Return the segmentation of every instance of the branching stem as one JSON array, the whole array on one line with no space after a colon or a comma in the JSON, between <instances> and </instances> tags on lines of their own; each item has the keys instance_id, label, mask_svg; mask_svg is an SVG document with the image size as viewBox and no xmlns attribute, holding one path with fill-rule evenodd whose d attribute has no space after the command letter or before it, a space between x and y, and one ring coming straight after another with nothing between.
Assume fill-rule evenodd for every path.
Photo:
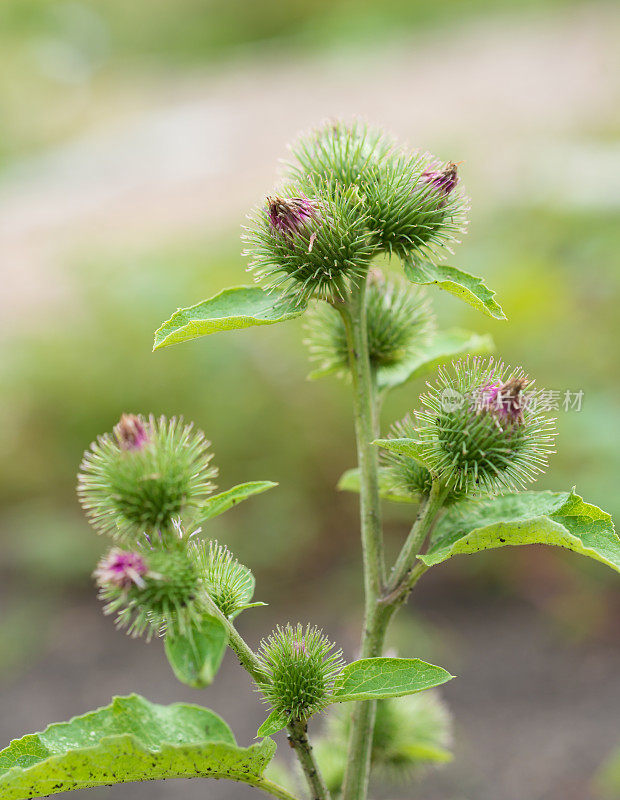
<instances>
[{"instance_id":1,"label":"branching stem","mask_svg":"<svg viewBox=\"0 0 620 800\"><path fill-rule=\"evenodd\" d=\"M329 794L315 759L307 735L307 724L298 720L292 720L287 726L289 742L295 751L307 781L313 800L329 800ZM262 670L260 662L256 655L238 632L232 622L226 617L212 600L208 598L210 612L218 619L227 631L229 639L229 645L237 656L241 665L257 683L263 683L269 679ZM254 784L284 800L289 800L292 796L281 787L262 779L262 785ZM280 793L276 794L272 788L277 789Z\"/></svg>"}]
</instances>

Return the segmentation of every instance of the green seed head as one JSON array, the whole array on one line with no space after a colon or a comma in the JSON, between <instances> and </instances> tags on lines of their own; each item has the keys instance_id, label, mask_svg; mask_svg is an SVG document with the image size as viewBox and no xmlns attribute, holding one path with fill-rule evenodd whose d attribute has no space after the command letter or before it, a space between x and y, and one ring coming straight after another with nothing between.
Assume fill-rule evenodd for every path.
<instances>
[{"instance_id":1,"label":"green seed head","mask_svg":"<svg viewBox=\"0 0 620 800\"><path fill-rule=\"evenodd\" d=\"M255 582L251 571L236 560L227 548L213 541L203 542L194 545L200 574L204 588L218 608L226 617L233 618L250 603L253 595Z\"/></svg>"},{"instance_id":2,"label":"green seed head","mask_svg":"<svg viewBox=\"0 0 620 800\"><path fill-rule=\"evenodd\" d=\"M364 189L371 225L377 233L377 241L379 248L389 254L393 253L400 257L421 258L435 262L444 258L465 230L468 200L457 185L456 166L451 164L453 180L447 183L429 176L441 175L445 172L434 158L426 154L393 153L381 163Z\"/></svg>"},{"instance_id":3,"label":"green seed head","mask_svg":"<svg viewBox=\"0 0 620 800\"><path fill-rule=\"evenodd\" d=\"M400 783L420 775L430 767L443 763L450 758L449 750L452 740L452 717L437 691L426 691L421 693L404 697L381 700L377 702L376 716L371 755L371 766L373 774L391 782ZM327 722L327 735L317 740L314 747L317 760L332 793L337 795L341 789L345 771L347 746L350 730L350 714L344 706L334 705L330 711Z\"/></svg>"},{"instance_id":4,"label":"green seed head","mask_svg":"<svg viewBox=\"0 0 620 800\"><path fill-rule=\"evenodd\" d=\"M502 363L475 357L455 362L451 370L439 369L437 381L421 399L426 409L416 412L416 438L422 442L424 460L435 474L456 492L479 493L494 493L519 489L545 470L556 432L554 421L538 411L519 387L531 386L521 369L511 369Z\"/></svg>"},{"instance_id":5,"label":"green seed head","mask_svg":"<svg viewBox=\"0 0 620 800\"><path fill-rule=\"evenodd\" d=\"M299 623L294 627L288 624L283 628L278 627L268 638L262 641L258 655L262 670L270 679L257 686L273 708L291 720L305 720L323 708L328 703L335 679L343 665L341 650L334 652L334 646L317 627L304 627Z\"/></svg>"},{"instance_id":6,"label":"green seed head","mask_svg":"<svg viewBox=\"0 0 620 800\"><path fill-rule=\"evenodd\" d=\"M218 471L209 465L213 454L208 451L209 444L202 433L176 419L134 417L136 424L129 428L126 414L116 428L116 435L103 434L84 455L78 480L78 495L89 520L98 531L128 542L140 540L144 533L171 531L175 518L192 518L215 487L211 481ZM137 429L140 446L134 447Z\"/></svg>"},{"instance_id":7,"label":"green seed head","mask_svg":"<svg viewBox=\"0 0 620 800\"><path fill-rule=\"evenodd\" d=\"M448 750L452 740L452 722L450 713L437 692L428 691L417 694L378 702L372 750L372 766L378 773L398 782L407 781L434 765L449 759Z\"/></svg>"},{"instance_id":8,"label":"green seed head","mask_svg":"<svg viewBox=\"0 0 620 800\"><path fill-rule=\"evenodd\" d=\"M287 175L303 184L307 179L328 181L332 186L341 185L346 187L355 186L362 188L395 145L394 140L381 130L358 120L350 123L337 120L327 122L318 128L303 134L290 147L293 158L287 165Z\"/></svg>"},{"instance_id":9,"label":"green seed head","mask_svg":"<svg viewBox=\"0 0 620 800\"><path fill-rule=\"evenodd\" d=\"M369 275L366 293L366 304L369 356L372 367L376 370L397 365L416 357L431 340L435 329L435 320L428 300L424 291L395 277L384 278L382 272L373 269ZM306 328L308 336L305 342L320 373L334 373L345 375L349 373L348 351L344 324L341 316L336 310L325 304L317 304L308 317Z\"/></svg>"}]
</instances>

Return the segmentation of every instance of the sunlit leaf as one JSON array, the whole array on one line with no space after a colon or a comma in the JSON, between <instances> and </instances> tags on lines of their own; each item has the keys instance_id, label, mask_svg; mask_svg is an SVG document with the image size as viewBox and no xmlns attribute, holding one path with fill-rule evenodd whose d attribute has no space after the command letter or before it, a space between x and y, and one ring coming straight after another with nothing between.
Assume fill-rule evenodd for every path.
<instances>
[{"instance_id":1,"label":"sunlit leaf","mask_svg":"<svg viewBox=\"0 0 620 800\"><path fill-rule=\"evenodd\" d=\"M306 306L274 292L268 292L256 286L241 286L225 289L209 299L190 307L177 310L155 333L154 350L217 332L244 328L261 325L269 325L295 318L304 312Z\"/></svg>"},{"instance_id":2,"label":"sunlit leaf","mask_svg":"<svg viewBox=\"0 0 620 800\"><path fill-rule=\"evenodd\" d=\"M474 553L483 550L512 545L541 544L560 546L592 558L620 572L620 538L615 532L610 515L593 505L586 503L574 492L530 492L498 496L492 499L461 503L453 507L441 520L434 531L428 551L419 558L428 565L438 564L455 555Z\"/></svg>"},{"instance_id":3,"label":"sunlit leaf","mask_svg":"<svg viewBox=\"0 0 620 800\"><path fill-rule=\"evenodd\" d=\"M202 688L211 684L221 664L228 642L228 633L221 623L215 618L210 616L205 616L201 619L200 626L191 627L186 634L166 635L165 644L166 655L177 679L183 683L196 688Z\"/></svg>"},{"instance_id":4,"label":"sunlit leaf","mask_svg":"<svg viewBox=\"0 0 620 800\"><path fill-rule=\"evenodd\" d=\"M50 725L45 731L15 740L0 753L0 795L3 800L19 800L103 785L168 778L189 777L225 778L260 786L262 774L275 753L275 743L269 738L248 748L238 747L230 730L220 717L207 709L188 704L156 705L136 695L114 699L110 705L66 722Z\"/></svg>"},{"instance_id":5,"label":"sunlit leaf","mask_svg":"<svg viewBox=\"0 0 620 800\"><path fill-rule=\"evenodd\" d=\"M417 284L423 285L436 284L439 288L451 293L487 315L499 320L506 319L502 308L494 299L495 293L487 287L482 279L451 266L433 264L429 262L413 262L406 259L403 263L405 273L409 280Z\"/></svg>"}]
</instances>

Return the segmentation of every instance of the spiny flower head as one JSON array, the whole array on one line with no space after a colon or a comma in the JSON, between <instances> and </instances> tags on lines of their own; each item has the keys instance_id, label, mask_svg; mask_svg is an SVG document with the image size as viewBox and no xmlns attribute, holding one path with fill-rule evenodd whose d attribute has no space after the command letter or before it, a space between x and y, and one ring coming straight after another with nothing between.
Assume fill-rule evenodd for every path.
<instances>
[{"instance_id":1,"label":"spiny flower head","mask_svg":"<svg viewBox=\"0 0 620 800\"><path fill-rule=\"evenodd\" d=\"M138 636L146 633L149 640L153 634L185 634L206 612L206 600L203 590L199 567L191 548L186 547L182 541L164 546L147 547L139 553L124 554L140 559L141 572L139 581L133 580L122 583L109 580L109 563L118 556L118 550L113 550L103 559L95 574L100 588L100 597L105 603L104 614L116 614L117 625L128 630L131 635Z\"/></svg>"},{"instance_id":2,"label":"spiny flower head","mask_svg":"<svg viewBox=\"0 0 620 800\"><path fill-rule=\"evenodd\" d=\"M273 709L284 715L290 720L306 720L328 704L335 680L343 665L341 650L334 651L334 646L318 628L309 626L305 628L299 623L294 627L288 624L283 628L277 627L268 638L262 641L258 655L262 670L268 679L257 686Z\"/></svg>"},{"instance_id":3,"label":"spiny flower head","mask_svg":"<svg viewBox=\"0 0 620 800\"><path fill-rule=\"evenodd\" d=\"M78 478L78 495L91 523L98 531L128 542L141 540L144 533L172 531L175 518L195 515L214 488L211 480L218 472L210 464L212 454L208 451L209 444L202 432L183 424L181 420L124 415L115 429L114 435L104 434L85 453Z\"/></svg>"},{"instance_id":4,"label":"spiny flower head","mask_svg":"<svg viewBox=\"0 0 620 800\"><path fill-rule=\"evenodd\" d=\"M522 388L531 384L520 368L512 369L500 362L474 357L454 362L451 370L439 369L437 381L421 399L426 409L416 412L416 437L422 444L423 460L437 476L455 491L490 493L515 490L534 480L546 467L555 434L554 420L545 415L523 396Z\"/></svg>"},{"instance_id":5,"label":"spiny flower head","mask_svg":"<svg viewBox=\"0 0 620 800\"><path fill-rule=\"evenodd\" d=\"M112 586L127 590L133 585L144 587L145 583L144 576L149 572L144 558L139 552L123 550L119 548L112 548L99 562L93 574L100 588Z\"/></svg>"},{"instance_id":6,"label":"spiny flower head","mask_svg":"<svg viewBox=\"0 0 620 800\"><path fill-rule=\"evenodd\" d=\"M452 245L458 243L467 223L468 199L457 186L456 165L451 165L448 171L440 167L431 155L420 153L394 153L385 159L364 188L371 228L377 232L377 246L387 253L414 260L420 258L436 262L452 251Z\"/></svg>"},{"instance_id":7,"label":"spiny flower head","mask_svg":"<svg viewBox=\"0 0 620 800\"><path fill-rule=\"evenodd\" d=\"M339 120L326 122L317 128L301 135L299 139L289 147L294 159L286 165L286 174L303 184L307 179L328 181L332 186L341 185L346 187L356 185L362 188L373 170L378 167L386 156L395 146L393 139L380 129L369 125L359 120L349 123Z\"/></svg>"},{"instance_id":8,"label":"spiny flower head","mask_svg":"<svg viewBox=\"0 0 620 800\"><path fill-rule=\"evenodd\" d=\"M236 560L227 548L213 541L203 542L194 545L199 566L199 570L204 588L215 604L226 617L233 618L242 610L248 607L253 595L255 583L254 578L250 570Z\"/></svg>"},{"instance_id":9,"label":"spiny flower head","mask_svg":"<svg viewBox=\"0 0 620 800\"><path fill-rule=\"evenodd\" d=\"M450 713L437 691L430 690L399 698L384 699L377 702L375 723L371 754L371 769L385 779L398 782L409 780L432 766L449 760L449 750L452 740L452 722ZM342 706L334 705L330 711L327 722L327 736L316 741L315 747L317 760L332 793L336 794L340 791L345 770L347 745L350 729L350 713Z\"/></svg>"},{"instance_id":10,"label":"spiny flower head","mask_svg":"<svg viewBox=\"0 0 620 800\"><path fill-rule=\"evenodd\" d=\"M424 290L396 278L386 279L380 271L372 269L369 274L366 296L366 309L369 356L372 367L376 370L402 363L416 356L431 340L435 330L435 318ZM325 304L318 304L308 316L306 326L308 337L305 341L320 374L335 372L339 374L348 374L349 368L347 340L343 319L338 312Z\"/></svg>"},{"instance_id":11,"label":"spiny flower head","mask_svg":"<svg viewBox=\"0 0 620 800\"><path fill-rule=\"evenodd\" d=\"M254 271L257 278L271 288L284 291L303 304L312 297L336 300L344 297L351 282L356 282L364 277L374 251L363 201L356 189L339 186L333 188L318 180L307 187L307 196L300 186L285 186L277 198L270 197L250 215L250 221L243 236L246 246L244 254L250 257L249 269Z\"/></svg>"},{"instance_id":12,"label":"spiny flower head","mask_svg":"<svg viewBox=\"0 0 620 800\"><path fill-rule=\"evenodd\" d=\"M452 722L450 713L437 691L426 691L401 698L387 699L378 702L372 748L372 767L390 779L398 781L406 781L428 768L450 759L448 750L452 741Z\"/></svg>"}]
</instances>

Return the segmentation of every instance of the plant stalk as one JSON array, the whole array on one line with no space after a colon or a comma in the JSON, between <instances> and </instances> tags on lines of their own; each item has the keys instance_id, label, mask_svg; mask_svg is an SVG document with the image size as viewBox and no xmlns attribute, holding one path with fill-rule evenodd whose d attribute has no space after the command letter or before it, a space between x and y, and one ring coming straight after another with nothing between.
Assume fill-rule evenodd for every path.
<instances>
[{"instance_id":1,"label":"plant stalk","mask_svg":"<svg viewBox=\"0 0 620 800\"><path fill-rule=\"evenodd\" d=\"M404 582L414 566L415 560L423 546L442 507L450 490L435 479L432 485L430 493L420 505L415 521L391 572L386 589L386 596L394 592Z\"/></svg>"},{"instance_id":2,"label":"plant stalk","mask_svg":"<svg viewBox=\"0 0 620 800\"><path fill-rule=\"evenodd\" d=\"M327 800L329 797L329 793L315 760L307 734L307 722L300 720L292 720L287 727L289 743L295 750L300 763L309 786L312 800Z\"/></svg>"},{"instance_id":3,"label":"plant stalk","mask_svg":"<svg viewBox=\"0 0 620 800\"><path fill-rule=\"evenodd\" d=\"M360 480L360 507L365 597L364 625L361 644L361 657L381 656L389 614L378 603L384 591L385 571L378 480L378 454L372 442L376 437L375 430L378 423L375 384L369 360L366 317L366 281L352 288L349 303L340 309L346 332L353 386L355 431ZM370 767L370 758L376 708L376 701L356 702L352 713L347 762L343 787L343 800L366 800Z\"/></svg>"},{"instance_id":4,"label":"plant stalk","mask_svg":"<svg viewBox=\"0 0 620 800\"><path fill-rule=\"evenodd\" d=\"M281 800L298 800L298 798L283 787L264 777L261 777L248 782L255 787L264 791Z\"/></svg>"}]
</instances>

